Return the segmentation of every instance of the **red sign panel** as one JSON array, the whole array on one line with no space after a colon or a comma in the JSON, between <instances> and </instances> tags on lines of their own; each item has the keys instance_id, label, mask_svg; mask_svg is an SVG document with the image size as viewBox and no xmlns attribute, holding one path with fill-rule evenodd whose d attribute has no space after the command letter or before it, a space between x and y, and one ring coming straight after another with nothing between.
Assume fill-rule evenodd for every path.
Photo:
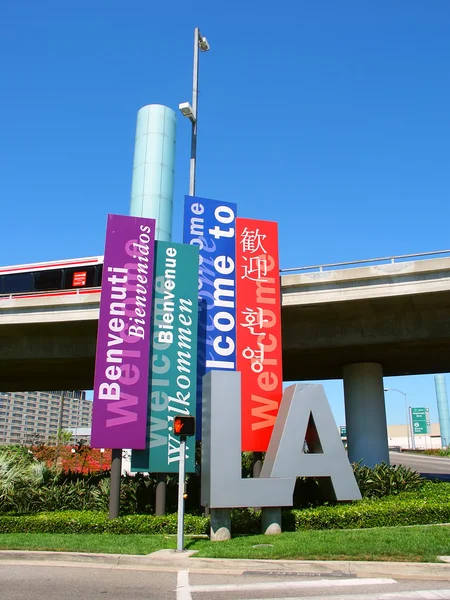
<instances>
[{"instance_id":1,"label":"red sign panel","mask_svg":"<svg viewBox=\"0 0 450 600\"><path fill-rule=\"evenodd\" d=\"M74 272L73 274L72 283L72 287L81 287L86 286L87 276L87 272L85 271L81 271L83 272Z\"/></svg>"},{"instance_id":2,"label":"red sign panel","mask_svg":"<svg viewBox=\"0 0 450 600\"><path fill-rule=\"evenodd\" d=\"M280 289L277 222L236 218L236 273L237 371L241 371L242 433L242 451L263 451L267 450L283 392L282 385L281 297Z\"/></svg>"}]
</instances>

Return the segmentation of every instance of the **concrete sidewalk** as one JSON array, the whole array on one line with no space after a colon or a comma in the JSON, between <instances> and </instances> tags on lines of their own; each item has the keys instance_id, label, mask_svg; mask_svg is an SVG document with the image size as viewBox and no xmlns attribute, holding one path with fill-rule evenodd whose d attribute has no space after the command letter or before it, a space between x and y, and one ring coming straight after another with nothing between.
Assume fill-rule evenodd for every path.
<instances>
[{"instance_id":1,"label":"concrete sidewalk","mask_svg":"<svg viewBox=\"0 0 450 600\"><path fill-rule=\"evenodd\" d=\"M188 568L191 573L206 573L241 574L245 572L275 574L284 574L338 576L387 576L408 579L439 580L450 580L450 557L439 557L444 563L388 562L364 561L315 561L218 559L208 558L195 558L195 552L178 553L173 550L160 550L148 555L98 554L67 552L7 550L0 552L0 565L24 563L36 565L81 568L96 568L138 570L175 571Z\"/></svg>"}]
</instances>

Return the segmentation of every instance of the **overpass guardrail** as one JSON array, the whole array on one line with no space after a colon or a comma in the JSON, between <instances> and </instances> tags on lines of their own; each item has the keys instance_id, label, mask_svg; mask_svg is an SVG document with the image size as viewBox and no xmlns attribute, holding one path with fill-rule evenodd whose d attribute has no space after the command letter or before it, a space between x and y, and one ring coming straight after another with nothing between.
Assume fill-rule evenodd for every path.
<instances>
[{"instance_id":1,"label":"overpass guardrail","mask_svg":"<svg viewBox=\"0 0 450 600\"><path fill-rule=\"evenodd\" d=\"M450 250L443 250L424 253L404 254L405 255L392 256L354 261L349 261L320 265L316 265L292 268L280 269L280 274L282 275L290 273L303 272L322 272L326 270L331 270L343 267L344 268L363 266L369 266L388 263L405 262L413 258L423 260L440 256L450 257Z\"/></svg>"},{"instance_id":2,"label":"overpass guardrail","mask_svg":"<svg viewBox=\"0 0 450 600\"><path fill-rule=\"evenodd\" d=\"M362 266L375 266L379 264L406 262L413 259L425 260L431 258L446 257L450 257L450 249L437 251L408 254L366 259L362 259L354 261L347 261L318 265L314 265L290 268L284 268L279 271L280 275L295 273L323 272L336 269L344 269ZM55 293L49 293L48 291L34 292L27 294L21 292L9 294L5 294L1 296L1 300L11 300L17 298L22 299L56 295L60 296L83 295L87 293L96 293L100 292L100 287L95 288L89 288L88 292L85 288L66 290L59 290Z\"/></svg>"}]
</instances>

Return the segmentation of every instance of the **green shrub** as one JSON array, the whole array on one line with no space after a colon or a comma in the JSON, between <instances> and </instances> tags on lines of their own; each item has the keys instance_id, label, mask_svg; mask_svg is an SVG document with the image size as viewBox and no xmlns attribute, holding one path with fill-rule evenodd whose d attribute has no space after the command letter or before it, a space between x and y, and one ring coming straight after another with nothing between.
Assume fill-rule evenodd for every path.
<instances>
[{"instance_id":1,"label":"green shrub","mask_svg":"<svg viewBox=\"0 0 450 600\"><path fill-rule=\"evenodd\" d=\"M384 463L377 465L373 468L363 466L359 463L354 463L352 466L356 480L363 498L381 498L405 492L420 490L425 481L417 472L402 466L390 466ZM323 505L338 504L334 498L334 492L329 478L297 478L294 494L294 508L309 508Z\"/></svg>"},{"instance_id":2,"label":"green shrub","mask_svg":"<svg viewBox=\"0 0 450 600\"><path fill-rule=\"evenodd\" d=\"M0 446L0 459L5 458L13 460L15 464L20 463L24 465L28 465L34 462L34 458L32 453L27 447L16 444L12 444L10 445L4 445Z\"/></svg>"},{"instance_id":3,"label":"green shrub","mask_svg":"<svg viewBox=\"0 0 450 600\"><path fill-rule=\"evenodd\" d=\"M388 526L399 526L450 523L450 500L444 501L436 499L422 499L412 496L399 502L391 498L389 502L377 500L365 500L351 504L346 504L335 506L327 506L291 511L294 516L295 524L295 530L312 529L357 529ZM292 529L292 520L288 515L286 527L290 524Z\"/></svg>"},{"instance_id":4,"label":"green shrub","mask_svg":"<svg viewBox=\"0 0 450 600\"><path fill-rule=\"evenodd\" d=\"M447 448L442 448L428 449L423 451L423 454L428 455L435 456L450 457L450 447L445 447Z\"/></svg>"},{"instance_id":5,"label":"green shrub","mask_svg":"<svg viewBox=\"0 0 450 600\"><path fill-rule=\"evenodd\" d=\"M62 510L107 511L109 504L110 482L109 473L94 475L63 473L55 469L50 469L38 461L24 448L13 446L0 449L0 513L34 513ZM391 467L383 463L372 469L358 464L352 465L363 498L382 498L401 495L410 492L420 493L425 484L423 479L416 472L401 466ZM126 476L121 478L120 515L150 514L154 512L156 481L154 477L138 473L134 476ZM330 493L330 482L328 478L298 478L294 493L294 508L307 508L337 504ZM233 514L235 530L240 533L259 530L259 516L252 510L235 510ZM200 514L200 476L191 473L188 477L187 488L186 512ZM166 475L166 511L173 512L177 511L177 475ZM242 460L243 475L250 476L252 453L244 453ZM427 486L428 494L432 493Z\"/></svg>"},{"instance_id":6,"label":"green shrub","mask_svg":"<svg viewBox=\"0 0 450 600\"><path fill-rule=\"evenodd\" d=\"M75 511L42 513L30 515L8 515L0 516L0 533L97 533L134 534L177 534L177 513L163 516L147 515L130 515L110 520L106 513L87 511L83 512ZM191 515L185 515L185 534L204 534L208 532L209 518Z\"/></svg>"},{"instance_id":7,"label":"green shrub","mask_svg":"<svg viewBox=\"0 0 450 600\"><path fill-rule=\"evenodd\" d=\"M107 511L109 503L110 483L109 474L94 476L81 475L69 473L65 474L49 468L35 460L30 464L15 462L13 458L0 455L0 513L17 512L17 513L44 512L55 510L92 510ZM121 514L149 513L153 511L153 505L155 482L153 478L138 474L134 477L122 477L120 497Z\"/></svg>"},{"instance_id":8,"label":"green shrub","mask_svg":"<svg viewBox=\"0 0 450 600\"><path fill-rule=\"evenodd\" d=\"M366 499L353 503L306 508L301 510L284 510L282 514L282 525L284 531L312 529L355 529L388 526L399 526L442 523L450 523L450 484L426 482L418 492L405 492L397 495L380 499ZM162 516L134 514L109 520L106 512L86 511L65 511L63 512L44 512L28 515L0 515L0 533L107 533L130 534L177 534L177 513ZM234 509L231 514L233 534L256 534L261 532L261 513L252 509ZM203 516L185 514L185 533L190 534L209 534L209 519Z\"/></svg>"},{"instance_id":9,"label":"green shrub","mask_svg":"<svg viewBox=\"0 0 450 600\"><path fill-rule=\"evenodd\" d=\"M403 492L395 496L394 498L389 496L379 499L379 502L386 503L393 503L397 504L403 502L415 501L416 500L437 501L445 503L450 501L450 483L438 481L426 481L421 485L420 489L413 492Z\"/></svg>"},{"instance_id":10,"label":"green shrub","mask_svg":"<svg viewBox=\"0 0 450 600\"><path fill-rule=\"evenodd\" d=\"M438 449L438 455L441 456L446 457L450 457L450 447L445 447L447 448L442 448Z\"/></svg>"},{"instance_id":11,"label":"green shrub","mask_svg":"<svg viewBox=\"0 0 450 600\"><path fill-rule=\"evenodd\" d=\"M39 499L42 489L53 484L57 477L56 471L50 469L43 463L37 461L19 448L10 447L0 453L0 512L15 511L32 511L41 503Z\"/></svg>"},{"instance_id":12,"label":"green shrub","mask_svg":"<svg viewBox=\"0 0 450 600\"><path fill-rule=\"evenodd\" d=\"M423 486L425 480L421 477L419 473L401 465L394 466L390 466L385 463L379 464L372 468L358 464L352 464L357 483L363 498L380 498L386 496L399 494L400 492L417 491Z\"/></svg>"},{"instance_id":13,"label":"green shrub","mask_svg":"<svg viewBox=\"0 0 450 600\"><path fill-rule=\"evenodd\" d=\"M231 510L232 533L237 535L244 534L261 534L261 510L256 511L251 508L236 508Z\"/></svg>"}]
</instances>

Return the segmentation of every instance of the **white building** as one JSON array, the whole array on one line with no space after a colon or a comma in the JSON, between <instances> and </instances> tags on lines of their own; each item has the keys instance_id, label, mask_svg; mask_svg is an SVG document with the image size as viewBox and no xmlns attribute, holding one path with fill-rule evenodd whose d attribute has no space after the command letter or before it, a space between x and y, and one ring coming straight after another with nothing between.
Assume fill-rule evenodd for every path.
<instances>
[{"instance_id":1,"label":"white building","mask_svg":"<svg viewBox=\"0 0 450 600\"><path fill-rule=\"evenodd\" d=\"M91 427L92 419L92 401L86 399L86 391L40 391L18 392L0 392L0 444L48 443L51 439L55 440L59 428L70 430L76 430Z\"/></svg>"},{"instance_id":2,"label":"white building","mask_svg":"<svg viewBox=\"0 0 450 600\"><path fill-rule=\"evenodd\" d=\"M411 433L409 428L405 424L401 425L388 425L388 444L390 448L399 448L404 450L413 448ZM414 448L419 450L434 449L438 449L442 447L440 433L440 428L439 423L431 423L428 427L428 433L426 434L414 435ZM340 435L345 444L347 440L345 435Z\"/></svg>"}]
</instances>

